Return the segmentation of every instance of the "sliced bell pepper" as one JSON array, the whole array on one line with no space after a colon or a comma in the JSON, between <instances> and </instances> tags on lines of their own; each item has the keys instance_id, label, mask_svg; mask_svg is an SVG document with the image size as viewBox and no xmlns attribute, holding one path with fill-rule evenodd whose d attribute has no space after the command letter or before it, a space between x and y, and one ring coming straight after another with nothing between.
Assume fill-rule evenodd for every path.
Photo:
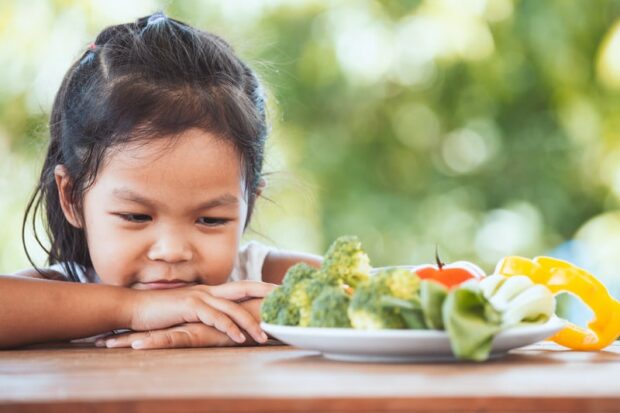
<instances>
[{"instance_id":1,"label":"sliced bell pepper","mask_svg":"<svg viewBox=\"0 0 620 413\"><path fill-rule=\"evenodd\" d=\"M521 257L506 257L499 262L495 272L504 276L526 275L536 283L542 284L548 287L550 291L556 295L563 292L571 293L584 302L594 313L594 317L588 324L588 328L584 328L571 323L550 339L555 342L566 347L577 350L599 350L609 345L620 336L620 302L612 297L603 283L590 273L568 262L548 257L538 257L532 260Z\"/></svg>"}]
</instances>

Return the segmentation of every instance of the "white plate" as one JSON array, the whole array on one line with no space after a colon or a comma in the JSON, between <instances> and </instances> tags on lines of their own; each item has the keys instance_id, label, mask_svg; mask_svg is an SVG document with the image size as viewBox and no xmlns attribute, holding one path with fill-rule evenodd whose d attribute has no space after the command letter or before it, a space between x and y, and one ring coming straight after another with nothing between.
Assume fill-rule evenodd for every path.
<instances>
[{"instance_id":1,"label":"white plate","mask_svg":"<svg viewBox=\"0 0 620 413\"><path fill-rule=\"evenodd\" d=\"M316 328L283 326L264 323L260 324L264 331L283 342L303 349L320 351L325 358L347 361L376 362L416 362L439 361L456 361L451 350L449 337L446 332L434 330L358 330L347 328ZM494 339L490 358L497 358L506 354L509 350L532 344L550 337L563 328L566 322L554 316L545 324L511 328L501 332Z\"/></svg>"}]
</instances>

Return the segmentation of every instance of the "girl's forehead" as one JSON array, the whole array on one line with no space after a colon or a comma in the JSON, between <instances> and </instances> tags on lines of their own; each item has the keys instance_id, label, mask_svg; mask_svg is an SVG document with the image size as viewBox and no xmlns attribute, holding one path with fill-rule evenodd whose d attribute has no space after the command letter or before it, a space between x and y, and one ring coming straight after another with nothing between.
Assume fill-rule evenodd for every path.
<instances>
[{"instance_id":1,"label":"girl's forehead","mask_svg":"<svg viewBox=\"0 0 620 413\"><path fill-rule=\"evenodd\" d=\"M240 157L231 143L217 136L198 129L191 129L177 136L157 138L147 141L135 142L115 147L107 155L98 178L102 181L126 181L138 185L144 184L155 185L171 184L181 187L190 187L199 190L214 186L243 188L243 181Z\"/></svg>"}]
</instances>

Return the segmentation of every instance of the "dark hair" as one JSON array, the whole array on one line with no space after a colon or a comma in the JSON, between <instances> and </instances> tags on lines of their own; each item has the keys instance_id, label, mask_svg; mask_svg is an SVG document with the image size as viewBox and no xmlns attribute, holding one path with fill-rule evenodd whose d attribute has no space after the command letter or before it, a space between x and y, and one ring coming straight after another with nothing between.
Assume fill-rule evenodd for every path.
<instances>
[{"instance_id":1,"label":"dark hair","mask_svg":"<svg viewBox=\"0 0 620 413\"><path fill-rule=\"evenodd\" d=\"M230 141L240 155L251 214L261 173L267 129L265 114L265 100L261 86L254 72L236 56L232 48L218 36L192 27L158 12L131 23L112 26L103 30L80 58L69 69L55 98L50 119L50 142L38 185L27 206L22 227L22 241L30 262L40 272L27 251L24 234L28 218L32 212L32 226L37 242L47 252L49 264L61 263L71 280L78 281L74 264L92 267L84 229L75 228L67 221L62 212L54 175L55 165L64 164L71 179L70 197L78 213L83 217L82 202L84 192L93 184L108 149L116 145L177 135L191 128L200 128ZM45 214L45 228L51 244L48 250L42 243L35 228L36 219L43 206Z\"/></svg>"}]
</instances>

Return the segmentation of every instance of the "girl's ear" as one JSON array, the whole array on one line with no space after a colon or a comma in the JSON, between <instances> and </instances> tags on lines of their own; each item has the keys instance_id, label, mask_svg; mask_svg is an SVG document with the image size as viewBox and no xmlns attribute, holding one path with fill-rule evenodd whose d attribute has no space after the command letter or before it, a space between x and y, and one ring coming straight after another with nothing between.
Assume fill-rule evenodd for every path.
<instances>
[{"instance_id":1,"label":"girl's ear","mask_svg":"<svg viewBox=\"0 0 620 413\"><path fill-rule=\"evenodd\" d=\"M77 228L82 228L82 224L80 219L70 198L70 194L72 182L67 169L64 165L59 164L55 166L54 175L58 191L60 203L64 216L71 225Z\"/></svg>"}]
</instances>

